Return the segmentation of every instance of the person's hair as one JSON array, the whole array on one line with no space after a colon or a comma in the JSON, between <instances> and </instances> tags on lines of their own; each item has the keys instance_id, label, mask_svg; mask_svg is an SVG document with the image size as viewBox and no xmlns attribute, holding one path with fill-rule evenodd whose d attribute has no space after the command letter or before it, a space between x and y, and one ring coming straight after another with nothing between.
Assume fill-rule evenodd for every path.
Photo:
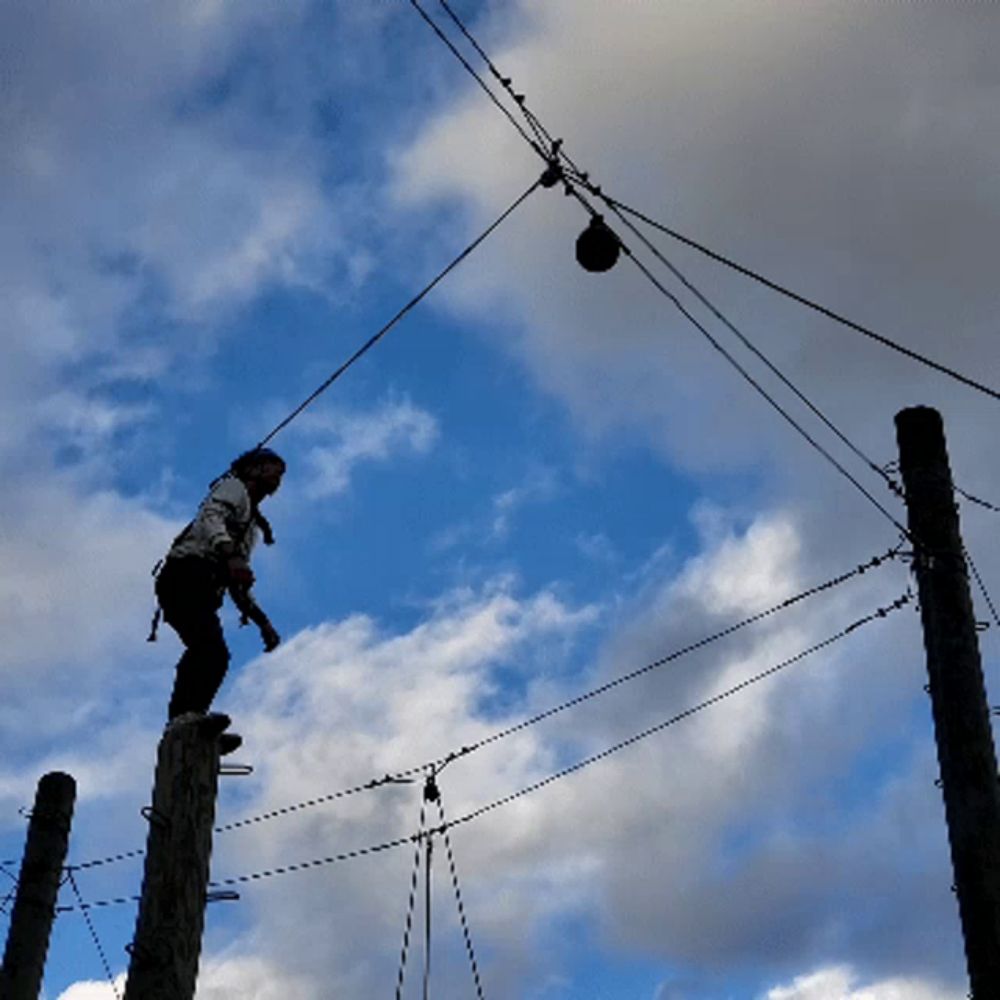
<instances>
[{"instance_id":1,"label":"person's hair","mask_svg":"<svg viewBox=\"0 0 1000 1000\"><path fill-rule=\"evenodd\" d=\"M230 472L241 477L251 470L263 464L274 464L280 466L283 472L286 468L286 463L279 455L270 448L258 447L245 452L240 455L231 463Z\"/></svg>"}]
</instances>

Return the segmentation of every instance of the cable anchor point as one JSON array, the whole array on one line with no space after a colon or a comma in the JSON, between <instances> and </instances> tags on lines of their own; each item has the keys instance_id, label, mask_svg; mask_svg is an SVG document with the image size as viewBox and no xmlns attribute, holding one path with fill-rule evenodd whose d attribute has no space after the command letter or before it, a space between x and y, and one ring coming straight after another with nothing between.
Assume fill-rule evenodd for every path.
<instances>
[{"instance_id":1,"label":"cable anchor point","mask_svg":"<svg viewBox=\"0 0 1000 1000\"><path fill-rule=\"evenodd\" d=\"M437 803L440 799L440 792L436 780L436 773L434 769L431 769L426 778L423 791L423 797L425 802Z\"/></svg>"}]
</instances>

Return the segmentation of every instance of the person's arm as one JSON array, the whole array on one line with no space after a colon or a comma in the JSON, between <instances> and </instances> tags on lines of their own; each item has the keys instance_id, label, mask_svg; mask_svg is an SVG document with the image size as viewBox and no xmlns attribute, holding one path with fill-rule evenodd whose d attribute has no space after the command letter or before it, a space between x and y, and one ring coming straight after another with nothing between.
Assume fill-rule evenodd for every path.
<instances>
[{"instance_id":1,"label":"person's arm","mask_svg":"<svg viewBox=\"0 0 1000 1000\"><path fill-rule=\"evenodd\" d=\"M229 593L235 605L241 614L241 626L251 622L258 626L264 646L265 652L270 652L280 644L281 639L268 617L257 603L248 586L244 586L237 583L231 583L228 588Z\"/></svg>"},{"instance_id":2,"label":"person's arm","mask_svg":"<svg viewBox=\"0 0 1000 1000\"><path fill-rule=\"evenodd\" d=\"M227 583L248 588L254 584L254 576L247 560L238 551L236 543L229 533L226 521L233 517L250 519L249 501L244 488L237 480L223 479L212 491L203 504L199 515L210 545L226 567Z\"/></svg>"}]
</instances>

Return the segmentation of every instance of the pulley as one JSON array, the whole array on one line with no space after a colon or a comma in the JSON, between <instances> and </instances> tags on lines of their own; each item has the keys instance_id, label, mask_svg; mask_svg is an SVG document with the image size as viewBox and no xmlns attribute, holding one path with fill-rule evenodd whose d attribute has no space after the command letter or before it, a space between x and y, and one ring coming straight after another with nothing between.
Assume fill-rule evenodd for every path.
<instances>
[{"instance_id":1,"label":"pulley","mask_svg":"<svg viewBox=\"0 0 1000 1000\"><path fill-rule=\"evenodd\" d=\"M608 271L614 266L620 254L621 244L615 233L609 228L600 215L593 215L586 229L578 237L576 243L576 259L585 270L595 273Z\"/></svg>"}]
</instances>

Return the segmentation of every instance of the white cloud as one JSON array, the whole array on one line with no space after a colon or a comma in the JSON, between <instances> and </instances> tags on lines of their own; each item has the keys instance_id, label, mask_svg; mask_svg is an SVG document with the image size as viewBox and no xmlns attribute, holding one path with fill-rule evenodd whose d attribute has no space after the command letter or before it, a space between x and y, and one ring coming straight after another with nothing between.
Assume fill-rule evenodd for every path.
<instances>
[{"instance_id":1,"label":"white cloud","mask_svg":"<svg viewBox=\"0 0 1000 1000\"><path fill-rule=\"evenodd\" d=\"M914 979L893 978L861 986L859 977L853 970L843 967L835 967L798 977L788 985L776 986L766 992L761 1000L963 1000L966 993Z\"/></svg>"},{"instance_id":2,"label":"white cloud","mask_svg":"<svg viewBox=\"0 0 1000 1000\"><path fill-rule=\"evenodd\" d=\"M518 509L531 502L539 502L552 499L557 489L556 477L552 469L542 468L531 472L522 483L501 492L493 500L493 519L491 527L492 536L496 539L505 538L509 533L513 516Z\"/></svg>"},{"instance_id":3,"label":"white cloud","mask_svg":"<svg viewBox=\"0 0 1000 1000\"><path fill-rule=\"evenodd\" d=\"M199 1000L311 1000L316 995L305 981L291 973L255 956L228 956L206 961L200 971L198 986L195 996Z\"/></svg>"},{"instance_id":4,"label":"white cloud","mask_svg":"<svg viewBox=\"0 0 1000 1000\"><path fill-rule=\"evenodd\" d=\"M415 405L410 400L389 400L368 412L327 411L320 415L310 414L304 416L298 429L311 443L305 459L313 474L306 490L311 500L344 493L349 489L352 475L357 466L364 463L382 463L399 454L425 455L433 446L438 436L438 425L433 415Z\"/></svg>"}]
</instances>

